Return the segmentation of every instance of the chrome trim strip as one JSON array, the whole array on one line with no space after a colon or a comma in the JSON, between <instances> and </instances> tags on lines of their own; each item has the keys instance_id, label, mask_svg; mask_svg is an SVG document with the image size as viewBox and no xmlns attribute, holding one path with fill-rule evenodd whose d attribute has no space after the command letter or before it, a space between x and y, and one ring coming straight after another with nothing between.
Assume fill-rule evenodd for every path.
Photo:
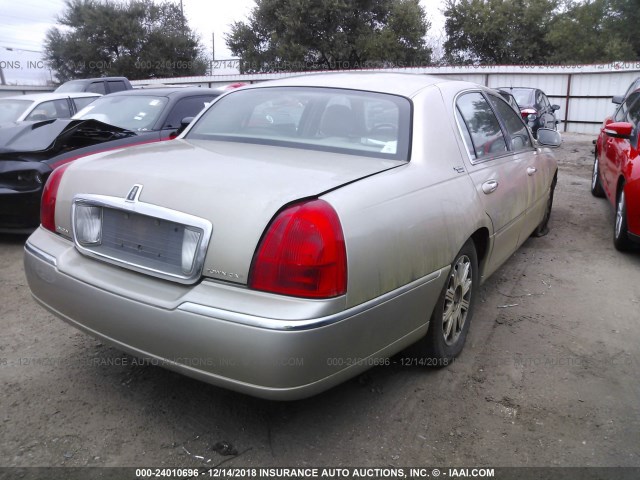
<instances>
[{"instance_id":1,"label":"chrome trim strip","mask_svg":"<svg viewBox=\"0 0 640 480\"><path fill-rule=\"evenodd\" d=\"M57 268L57 261L55 257L51 255L36 247L27 241L24 248L26 252L30 253L39 259L52 266Z\"/></svg>"},{"instance_id":2,"label":"chrome trim strip","mask_svg":"<svg viewBox=\"0 0 640 480\"><path fill-rule=\"evenodd\" d=\"M376 298L341 312L323 317L303 320L283 320L261 317L217 308L189 302L185 302L178 306L177 310L225 321L268 330L285 331L302 331L325 327L339 322L364 312L431 282L436 280L451 268L448 266L392 291L386 293Z\"/></svg>"},{"instance_id":3,"label":"chrome trim strip","mask_svg":"<svg viewBox=\"0 0 640 480\"><path fill-rule=\"evenodd\" d=\"M78 251L83 255L94 258L141 273L184 284L192 284L199 280L201 276L208 247L212 234L212 223L205 219L167 208L139 201L131 202L123 198L89 194L80 194L74 196L72 204L72 219L73 241ZM77 238L75 223L77 204L82 204L105 207L134 213L169 221L202 230L202 238L196 252L191 273L187 275L177 275L146 267L94 251L81 244Z\"/></svg>"}]
</instances>

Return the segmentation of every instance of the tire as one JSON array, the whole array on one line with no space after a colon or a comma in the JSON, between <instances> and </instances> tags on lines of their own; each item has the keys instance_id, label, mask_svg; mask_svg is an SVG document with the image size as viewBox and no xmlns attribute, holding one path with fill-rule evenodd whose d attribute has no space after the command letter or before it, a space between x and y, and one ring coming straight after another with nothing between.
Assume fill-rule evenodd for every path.
<instances>
[{"instance_id":1,"label":"tire","mask_svg":"<svg viewBox=\"0 0 640 480\"><path fill-rule=\"evenodd\" d=\"M548 225L553 205L554 194L557 181L557 173L554 177L550 187L550 191L544 216L541 222L536 228L532 234L532 236L537 237L541 237L547 235L549 231Z\"/></svg>"},{"instance_id":2,"label":"tire","mask_svg":"<svg viewBox=\"0 0 640 480\"><path fill-rule=\"evenodd\" d=\"M616 213L614 227L614 245L616 249L623 252L631 250L632 246L632 242L628 236L627 218L626 199L624 191L624 185L622 185L616 204Z\"/></svg>"},{"instance_id":3,"label":"tire","mask_svg":"<svg viewBox=\"0 0 640 480\"><path fill-rule=\"evenodd\" d=\"M426 356L429 360L428 365L438 367L446 366L462 351L473 315L479 284L477 253L472 241L468 240L456 256L452 264L442 291L431 315L429 327L426 335L416 346L415 353Z\"/></svg>"},{"instance_id":4,"label":"tire","mask_svg":"<svg viewBox=\"0 0 640 480\"><path fill-rule=\"evenodd\" d=\"M594 161L593 172L592 170L591 192L594 197L603 198L605 195L601 182L599 171L599 162L598 157L596 152Z\"/></svg>"}]
</instances>

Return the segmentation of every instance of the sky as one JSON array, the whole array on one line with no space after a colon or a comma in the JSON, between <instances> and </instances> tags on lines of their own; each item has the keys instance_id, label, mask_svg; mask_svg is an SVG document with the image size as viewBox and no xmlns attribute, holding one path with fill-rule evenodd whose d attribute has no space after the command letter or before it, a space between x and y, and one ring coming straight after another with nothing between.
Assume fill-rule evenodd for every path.
<instances>
[{"instance_id":1,"label":"sky","mask_svg":"<svg viewBox=\"0 0 640 480\"><path fill-rule=\"evenodd\" d=\"M43 66L40 60L40 55L47 30L55 26L57 17L62 13L65 7L64 0L0 0L0 66L3 70L7 83L32 84L44 84L51 75ZM185 16L191 29L200 35L201 41L210 54L213 42L212 38L215 34L215 60L228 59L232 56L225 43L225 34L229 32L232 22L245 21L255 4L254 0L182 0ZM438 32L443 30L444 18L441 12L442 2L434 0L420 0L432 24L432 31ZM174 0L178 5L180 0Z\"/></svg>"}]
</instances>

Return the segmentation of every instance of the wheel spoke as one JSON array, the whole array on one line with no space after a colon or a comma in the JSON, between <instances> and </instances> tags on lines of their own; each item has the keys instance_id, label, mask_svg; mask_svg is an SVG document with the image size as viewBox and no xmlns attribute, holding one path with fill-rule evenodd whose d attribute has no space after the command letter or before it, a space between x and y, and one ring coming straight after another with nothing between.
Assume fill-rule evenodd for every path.
<instances>
[{"instance_id":1,"label":"wheel spoke","mask_svg":"<svg viewBox=\"0 0 640 480\"><path fill-rule=\"evenodd\" d=\"M468 299L464 298L462 298L460 302L460 310L464 312L464 313L468 312L469 306L470 304Z\"/></svg>"},{"instance_id":2,"label":"wheel spoke","mask_svg":"<svg viewBox=\"0 0 640 480\"><path fill-rule=\"evenodd\" d=\"M462 285L464 281L469 275L470 264L465 258L460 261L458 265L457 271L456 286Z\"/></svg>"},{"instance_id":3,"label":"wheel spoke","mask_svg":"<svg viewBox=\"0 0 640 480\"><path fill-rule=\"evenodd\" d=\"M462 296L463 298L467 296L467 295L470 291L471 290L472 282L471 278L468 278L464 283L462 286Z\"/></svg>"},{"instance_id":4,"label":"wheel spoke","mask_svg":"<svg viewBox=\"0 0 640 480\"><path fill-rule=\"evenodd\" d=\"M454 315L455 311L455 304L452 303L445 307L445 311L443 313L443 331L445 339L448 338L452 328L453 320L452 316Z\"/></svg>"},{"instance_id":5,"label":"wheel spoke","mask_svg":"<svg viewBox=\"0 0 640 480\"><path fill-rule=\"evenodd\" d=\"M459 305L456 311L455 320L454 336L457 336L460 332L462 328L462 314L460 306Z\"/></svg>"},{"instance_id":6,"label":"wheel spoke","mask_svg":"<svg viewBox=\"0 0 640 480\"><path fill-rule=\"evenodd\" d=\"M445 300L446 304L452 304L454 301L455 293L455 289L451 288L448 288L445 294Z\"/></svg>"},{"instance_id":7,"label":"wheel spoke","mask_svg":"<svg viewBox=\"0 0 640 480\"><path fill-rule=\"evenodd\" d=\"M620 237L622 233L622 229L625 203L624 190L620 196L617 206L616 213L616 220L615 229L616 237Z\"/></svg>"}]
</instances>

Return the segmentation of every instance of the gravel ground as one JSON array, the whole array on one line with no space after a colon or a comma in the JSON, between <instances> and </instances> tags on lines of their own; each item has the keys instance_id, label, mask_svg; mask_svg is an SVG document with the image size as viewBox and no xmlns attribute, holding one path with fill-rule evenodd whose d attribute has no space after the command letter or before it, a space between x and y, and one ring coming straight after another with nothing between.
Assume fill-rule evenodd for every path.
<instances>
[{"instance_id":1,"label":"gravel ground","mask_svg":"<svg viewBox=\"0 0 640 480\"><path fill-rule=\"evenodd\" d=\"M613 212L605 200L593 198L589 192L593 136L566 134L558 155L560 166L556 200L547 237L530 239L483 287L465 350L456 363L445 369L400 366L401 354L391 366L374 368L365 374L314 398L290 403L269 402L226 391L150 365L139 365L136 360L87 336L45 312L31 299L22 267L24 237L0 236L0 319L0 466L211 466L221 464L238 467L271 466L640 466L640 393L637 380L640 363L640 253L622 254L612 248Z\"/></svg>"}]
</instances>

